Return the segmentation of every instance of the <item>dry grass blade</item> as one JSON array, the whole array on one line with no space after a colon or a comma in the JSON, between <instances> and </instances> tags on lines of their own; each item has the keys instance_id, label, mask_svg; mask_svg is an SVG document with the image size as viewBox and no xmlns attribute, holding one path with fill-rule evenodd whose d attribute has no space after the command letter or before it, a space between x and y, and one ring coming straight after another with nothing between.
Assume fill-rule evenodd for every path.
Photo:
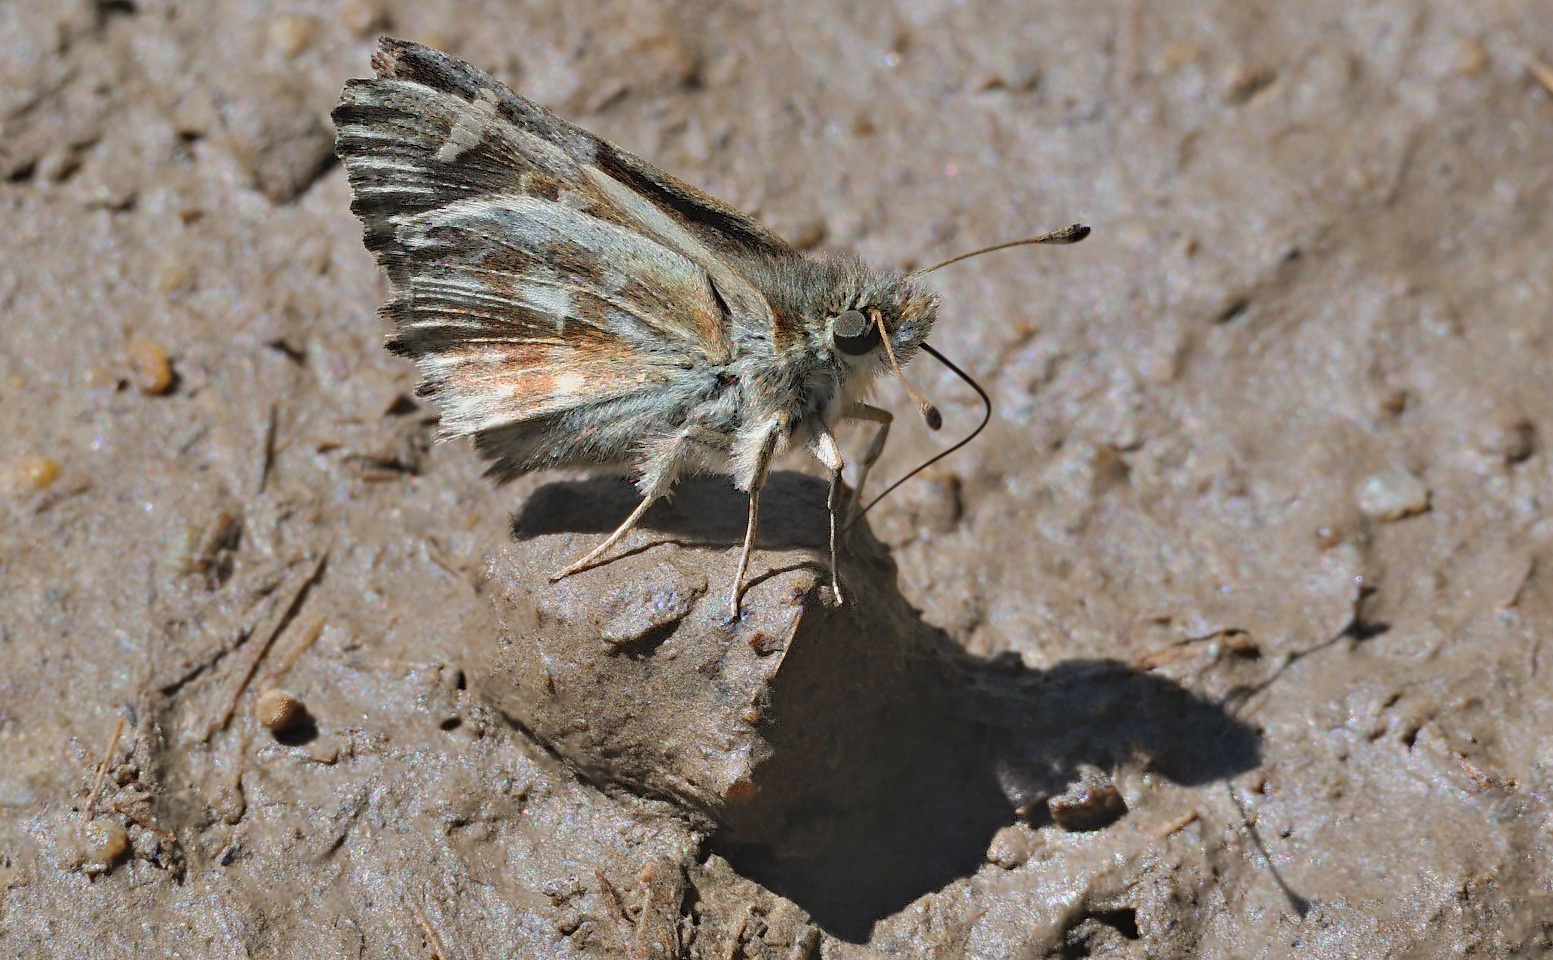
<instances>
[{"instance_id":1,"label":"dry grass blade","mask_svg":"<svg viewBox=\"0 0 1553 960\"><path fill-rule=\"evenodd\" d=\"M99 798L107 770L112 757L116 750L126 724L125 718L121 716L116 724L108 745L96 769L85 807L85 812L89 817L93 814L96 803Z\"/></svg>"}]
</instances>

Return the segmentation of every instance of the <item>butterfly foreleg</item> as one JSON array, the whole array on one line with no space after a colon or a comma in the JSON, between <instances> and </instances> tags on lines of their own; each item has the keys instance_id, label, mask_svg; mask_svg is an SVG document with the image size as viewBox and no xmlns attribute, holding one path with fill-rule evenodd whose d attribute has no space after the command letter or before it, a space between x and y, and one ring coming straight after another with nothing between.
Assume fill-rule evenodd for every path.
<instances>
[{"instance_id":1,"label":"butterfly foreleg","mask_svg":"<svg viewBox=\"0 0 1553 960\"><path fill-rule=\"evenodd\" d=\"M859 464L859 472L851 504L848 511L849 517L854 516L863 503L862 497L867 477L871 469L881 456L893 421L893 415L890 411L864 403L854 403L844 412L844 416L851 419L866 420L879 425L871 440L868 448Z\"/></svg>"},{"instance_id":2,"label":"butterfly foreleg","mask_svg":"<svg viewBox=\"0 0 1553 960\"><path fill-rule=\"evenodd\" d=\"M749 497L749 509L747 527L730 594L730 619L738 619L745 576L755 542L758 525L759 502L760 492L766 481L781 435L781 427L774 422L767 431L758 448L748 489Z\"/></svg>"},{"instance_id":3,"label":"butterfly foreleg","mask_svg":"<svg viewBox=\"0 0 1553 960\"><path fill-rule=\"evenodd\" d=\"M551 576L553 582L590 567L633 530L654 502L668 494L676 481L690 449L699 435L697 428L689 428L653 446L644 459L637 485L644 498L630 515L601 543L580 558Z\"/></svg>"},{"instance_id":4,"label":"butterfly foreleg","mask_svg":"<svg viewBox=\"0 0 1553 960\"><path fill-rule=\"evenodd\" d=\"M809 446L815 457L831 472L827 501L829 528L829 564L831 584L835 599L838 604L842 602L842 593L839 585L838 566L838 534L840 495L845 462L835 437L828 427L822 424L816 430Z\"/></svg>"},{"instance_id":5,"label":"butterfly foreleg","mask_svg":"<svg viewBox=\"0 0 1553 960\"><path fill-rule=\"evenodd\" d=\"M582 557L550 576L551 582L556 582L572 574L593 566L598 559L632 531L653 503L661 497L661 493L654 491L646 496L620 526L601 543Z\"/></svg>"}]
</instances>

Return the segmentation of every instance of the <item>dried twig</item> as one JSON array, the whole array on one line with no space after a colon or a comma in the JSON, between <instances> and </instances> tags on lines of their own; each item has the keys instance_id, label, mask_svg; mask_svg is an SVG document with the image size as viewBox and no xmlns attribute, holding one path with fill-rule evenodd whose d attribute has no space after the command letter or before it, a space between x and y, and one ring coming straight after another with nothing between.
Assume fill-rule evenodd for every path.
<instances>
[{"instance_id":1,"label":"dried twig","mask_svg":"<svg viewBox=\"0 0 1553 960\"><path fill-rule=\"evenodd\" d=\"M629 942L630 960L681 960L685 955L679 933L681 914L687 887L687 882L683 866L671 857L660 856L647 864L639 875L639 901L635 921L635 929Z\"/></svg>"},{"instance_id":2,"label":"dried twig","mask_svg":"<svg viewBox=\"0 0 1553 960\"><path fill-rule=\"evenodd\" d=\"M1538 59L1532 59L1527 65L1529 71L1533 76L1548 92L1553 93L1553 67Z\"/></svg>"},{"instance_id":3,"label":"dried twig","mask_svg":"<svg viewBox=\"0 0 1553 960\"><path fill-rule=\"evenodd\" d=\"M285 676L320 637L327 624L327 618L320 616L306 627L301 634L301 638L294 648L285 654L268 678L270 683L275 683Z\"/></svg>"},{"instance_id":4,"label":"dried twig","mask_svg":"<svg viewBox=\"0 0 1553 960\"><path fill-rule=\"evenodd\" d=\"M1200 818L1200 812L1194 807L1193 809L1170 820L1154 829L1151 835L1160 839L1173 835Z\"/></svg>"},{"instance_id":5,"label":"dried twig","mask_svg":"<svg viewBox=\"0 0 1553 960\"><path fill-rule=\"evenodd\" d=\"M272 470L275 456L275 446L278 418L278 404L271 403L269 414L262 445L262 456L256 491L256 495L263 493L267 485L268 478Z\"/></svg>"},{"instance_id":6,"label":"dried twig","mask_svg":"<svg viewBox=\"0 0 1553 960\"><path fill-rule=\"evenodd\" d=\"M746 903L738 924L733 930L728 949L723 960L736 960L739 955L743 953L743 939L748 929L750 921L754 914L754 904Z\"/></svg>"},{"instance_id":7,"label":"dried twig","mask_svg":"<svg viewBox=\"0 0 1553 960\"><path fill-rule=\"evenodd\" d=\"M121 716L116 724L107 748L95 771L92 786L85 805L85 812L89 818L93 813L96 803L99 798L109 764L116 750L126 724L125 718Z\"/></svg>"},{"instance_id":8,"label":"dried twig","mask_svg":"<svg viewBox=\"0 0 1553 960\"><path fill-rule=\"evenodd\" d=\"M207 741L217 732L225 728L235 712L237 704L265 656L278 636L295 617L312 585L316 583L323 570L329 552L325 551L314 560L311 567L292 589L290 599L282 608L274 624L258 642L254 643L243 667L227 696L223 709L207 728L201 740Z\"/></svg>"},{"instance_id":9,"label":"dried twig","mask_svg":"<svg viewBox=\"0 0 1553 960\"><path fill-rule=\"evenodd\" d=\"M603 897L612 915L624 945L629 945L633 939L635 925L619 892L609 880L601 868L595 868L595 876L599 883Z\"/></svg>"},{"instance_id":10,"label":"dried twig","mask_svg":"<svg viewBox=\"0 0 1553 960\"><path fill-rule=\"evenodd\" d=\"M630 925L630 918L623 900L618 891L609 880L601 868L595 868L595 876L605 897L606 902L617 921Z\"/></svg>"},{"instance_id":11,"label":"dried twig","mask_svg":"<svg viewBox=\"0 0 1553 960\"><path fill-rule=\"evenodd\" d=\"M436 932L425 917L419 905L413 904L411 906L416 924L420 927L425 938L432 952L434 960L447 960L447 956Z\"/></svg>"}]
</instances>

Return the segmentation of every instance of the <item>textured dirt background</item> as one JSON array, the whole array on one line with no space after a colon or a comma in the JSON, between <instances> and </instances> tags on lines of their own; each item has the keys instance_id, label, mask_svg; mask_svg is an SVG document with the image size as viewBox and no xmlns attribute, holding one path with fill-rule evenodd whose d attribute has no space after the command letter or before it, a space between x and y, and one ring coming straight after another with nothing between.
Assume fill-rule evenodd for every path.
<instances>
[{"instance_id":1,"label":"textured dirt background","mask_svg":"<svg viewBox=\"0 0 1553 960\"><path fill-rule=\"evenodd\" d=\"M1553 24L1539 0L1486 2L773 4L88 2L0 3L0 297L7 348L0 352L0 954L8 956L653 956L652 932L683 925L697 956L1534 956L1553 951L1553 651L1553 457L1553 163ZM703 836L664 803L596 790L513 730L466 678L499 633L485 572L529 494L560 476L490 490L466 445L428 446L433 412L408 401L414 373L380 349L382 282L360 243L326 116L345 77L362 76L377 32L432 42L495 72L526 94L755 214L792 239L904 266L1083 219L1096 233L1079 248L1001 252L934 276L946 304L934 342L979 375L998 403L990 434L874 513L907 600L1002 692L965 704L987 728L993 788L926 762L865 836L749 851ZM1085 770L1115 779L1128 813L1099 830L1067 832L1039 802ZM274 685L299 695L313 720L280 742L252 719L255 693ZM913 377L947 412L949 436L976 422L974 396L922 362ZM895 476L943 443L905 417L878 477ZM257 652L257 673L229 725L216 722ZM1213 723L1171 725L1170 702L1211 713ZM160 390L157 349L170 353L176 380ZM653 893L688 869L695 893Z\"/></svg>"}]
</instances>

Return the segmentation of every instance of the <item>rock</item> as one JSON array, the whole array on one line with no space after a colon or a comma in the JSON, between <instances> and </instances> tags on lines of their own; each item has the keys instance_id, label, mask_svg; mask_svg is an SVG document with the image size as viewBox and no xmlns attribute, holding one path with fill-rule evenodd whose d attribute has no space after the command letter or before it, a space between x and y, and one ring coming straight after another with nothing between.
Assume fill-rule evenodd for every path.
<instances>
[{"instance_id":1,"label":"rock","mask_svg":"<svg viewBox=\"0 0 1553 960\"><path fill-rule=\"evenodd\" d=\"M745 499L720 477L684 484L671 506L656 508L609 562L551 584L549 574L593 545L631 509L634 492L626 484L604 481L546 487L532 497L517 527L527 541L509 545L488 564L503 632L489 663L475 669L476 683L514 722L596 782L671 799L741 842L772 842L813 831L788 831L792 814L805 806L831 807L876 785L866 762L899 727L898 713L918 706L931 677L923 670L942 636L924 626L895 589L893 565L866 527L856 528L841 559L845 605L834 605L827 584L825 487L811 478L778 473L767 488L762 502L763 536L752 562L740 620L728 622L726 592L744 522Z\"/></svg>"},{"instance_id":2,"label":"rock","mask_svg":"<svg viewBox=\"0 0 1553 960\"><path fill-rule=\"evenodd\" d=\"M1084 832L1102 829L1122 817L1128 811L1125 801L1109 774L1091 765L1081 765L1078 779L1063 793L1048 799L1047 808L1053 822L1065 830L1072 832Z\"/></svg>"},{"instance_id":3,"label":"rock","mask_svg":"<svg viewBox=\"0 0 1553 960\"><path fill-rule=\"evenodd\" d=\"M123 858L129 847L127 832L121 824L114 819L96 818L87 822L82 829L81 855L83 860L83 870L89 874L101 873L110 869Z\"/></svg>"},{"instance_id":4,"label":"rock","mask_svg":"<svg viewBox=\"0 0 1553 960\"><path fill-rule=\"evenodd\" d=\"M658 632L671 629L691 613L700 597L706 593L707 583L704 577L687 576L671 564L664 563L643 578L625 585L605 600L601 608L604 619L601 624L600 637L607 642L619 646L627 646L648 640Z\"/></svg>"},{"instance_id":5,"label":"rock","mask_svg":"<svg viewBox=\"0 0 1553 960\"><path fill-rule=\"evenodd\" d=\"M1029 861L1034 852L1040 845L1040 837L1028 823L1020 822L999 829L992 839L986 855L987 862L1009 870L1016 869Z\"/></svg>"},{"instance_id":6,"label":"rock","mask_svg":"<svg viewBox=\"0 0 1553 960\"><path fill-rule=\"evenodd\" d=\"M1422 512L1429 507L1429 492L1423 481L1408 471L1397 469L1371 475L1361 483L1357 492L1358 505L1366 516L1382 521L1392 521Z\"/></svg>"},{"instance_id":7,"label":"rock","mask_svg":"<svg viewBox=\"0 0 1553 960\"><path fill-rule=\"evenodd\" d=\"M0 495L25 495L45 490L57 481L61 473L61 465L55 460L45 456L23 455L0 465Z\"/></svg>"},{"instance_id":8,"label":"rock","mask_svg":"<svg viewBox=\"0 0 1553 960\"><path fill-rule=\"evenodd\" d=\"M1534 425L1524 418L1510 417L1501 417L1481 425L1476 439L1479 451L1510 464L1519 463L1529 458L1536 450L1536 433Z\"/></svg>"},{"instance_id":9,"label":"rock","mask_svg":"<svg viewBox=\"0 0 1553 960\"><path fill-rule=\"evenodd\" d=\"M826 572L826 484L814 478L778 472L763 494L761 536L738 621L728 621L726 591L745 524L746 500L719 477L687 482L601 565L551 584L548 577L604 538L635 506L634 490L622 481L559 482L534 491L514 524L517 538L489 560L487 575L500 626L495 641L468 663L471 686L526 734L612 796L647 795L675 812L742 876L803 904L818 925L843 938L866 941L873 920L964 875L986 858L994 833L1014 820L1016 807L1047 800L1082 776L1085 763L1104 770L1140 762L1167 778L1201 779L1208 770L1243 770L1256 759L1255 733L1169 682L1115 662L1079 662L1044 671L968 655L941 630L925 623L900 593L889 556L864 522L853 530L840 557L844 605L832 603ZM1093 784L1057 802L1068 822L1093 830L1126 810L1118 793ZM703 875L689 871L703 933L715 913ZM638 902L669 903L675 877L667 873L663 892L645 881ZM666 928L659 924L638 943L639 952L669 949ZM809 920L795 916L781 943L802 949ZM999 849L994 855L1013 864L1018 853ZM1208 747L1190 731L1212 730ZM741 917L745 900L728 904Z\"/></svg>"}]
</instances>

